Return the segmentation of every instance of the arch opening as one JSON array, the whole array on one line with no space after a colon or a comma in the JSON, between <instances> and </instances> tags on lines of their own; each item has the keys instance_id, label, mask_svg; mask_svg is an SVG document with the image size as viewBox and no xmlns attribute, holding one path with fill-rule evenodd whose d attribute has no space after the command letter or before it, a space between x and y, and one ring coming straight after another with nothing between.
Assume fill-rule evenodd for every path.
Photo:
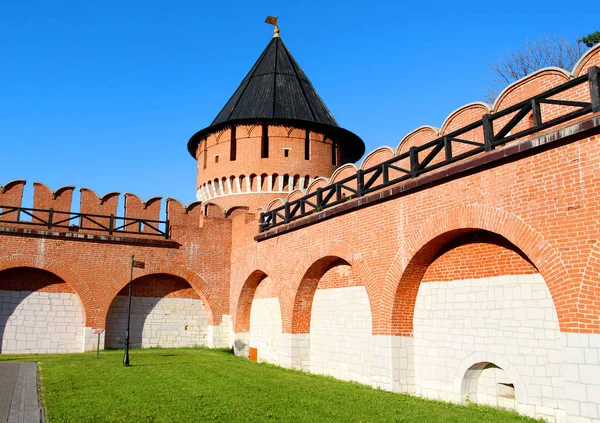
<instances>
[{"instance_id":1,"label":"arch opening","mask_svg":"<svg viewBox=\"0 0 600 423\"><path fill-rule=\"evenodd\" d=\"M265 276L259 283L254 293L250 309L249 334L249 345L252 352L255 353L256 360L278 364L283 363L280 356L282 344L281 340L282 336L282 326L281 307L277 287L271 278Z\"/></svg>"},{"instance_id":2,"label":"arch opening","mask_svg":"<svg viewBox=\"0 0 600 423\"><path fill-rule=\"evenodd\" d=\"M493 406L517 409L519 405L528 405L526 392L548 389L549 394L539 399L544 407L555 408L562 383L562 368L558 365L562 347L557 312L546 282L532 262L519 248L500 235L489 231L469 229L444 233L426 243L411 259L405 270L396 294L395 324L404 323L403 329L411 332L414 351L415 385L418 393L427 397L464 402L469 395L469 401ZM501 354L504 362L500 363L493 359L473 360L474 365L463 379L461 388L455 384L462 363L474 357L496 357ZM515 390L515 377L519 374L544 376L537 378L529 378L521 393ZM510 366L511 378L506 372ZM406 325L408 315L411 325ZM520 399L514 395L523 395Z\"/></svg>"},{"instance_id":3,"label":"arch opening","mask_svg":"<svg viewBox=\"0 0 600 423\"><path fill-rule=\"evenodd\" d=\"M305 274L297 291L294 310L294 333L308 333L309 357L305 358L309 363L309 370L314 373L325 374L344 380L350 380L370 384L371 364L372 313L367 291L358 275L347 261L335 256L328 256L316 261Z\"/></svg>"},{"instance_id":4,"label":"arch opening","mask_svg":"<svg viewBox=\"0 0 600 423\"><path fill-rule=\"evenodd\" d=\"M247 356L252 360L259 361L264 361L276 364L281 364L280 354L282 331L282 316L277 284L264 272L260 270L255 270L246 279L240 293L237 304L234 325L236 336L234 347L236 354Z\"/></svg>"},{"instance_id":5,"label":"arch opening","mask_svg":"<svg viewBox=\"0 0 600 423\"><path fill-rule=\"evenodd\" d=\"M130 347L134 348L206 346L209 320L207 311L202 300L186 280L178 276L162 273L157 273L134 278L131 311L130 336ZM110 349L124 348L127 319L128 297L128 286L125 286L112 301L107 314L106 323L105 348Z\"/></svg>"},{"instance_id":6,"label":"arch opening","mask_svg":"<svg viewBox=\"0 0 600 423\"><path fill-rule=\"evenodd\" d=\"M84 328L84 312L81 301L71 286L62 279L49 271L27 267L17 267L0 271L0 353L6 354L15 353L62 353L82 351Z\"/></svg>"},{"instance_id":7,"label":"arch opening","mask_svg":"<svg viewBox=\"0 0 600 423\"><path fill-rule=\"evenodd\" d=\"M461 392L463 403L472 403L515 410L517 407L516 398L515 383L503 369L495 364L490 362L480 362L473 365L466 371L462 381Z\"/></svg>"}]
</instances>

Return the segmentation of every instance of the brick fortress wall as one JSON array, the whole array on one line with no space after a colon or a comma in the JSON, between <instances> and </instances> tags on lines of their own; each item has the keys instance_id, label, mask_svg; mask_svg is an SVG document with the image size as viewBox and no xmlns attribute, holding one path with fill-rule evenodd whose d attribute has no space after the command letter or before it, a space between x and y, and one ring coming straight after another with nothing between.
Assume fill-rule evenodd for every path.
<instances>
[{"instance_id":1,"label":"brick fortress wall","mask_svg":"<svg viewBox=\"0 0 600 423\"><path fill-rule=\"evenodd\" d=\"M105 329L107 347L119 346L123 336L123 290L129 281L129 268L132 254L146 265L145 269L134 269L134 313L140 319L133 321L133 332L139 331L139 345L184 346L202 345L223 346L228 344L231 219L203 216L199 202L185 207L176 200L166 199L170 238L166 240L147 224L142 229L142 234L128 234L117 231L110 235L90 229L99 227L92 222L74 220L75 227L50 229L32 225L26 221L3 223L0 238L0 289L2 301L13 305L7 306L4 320L9 319L8 332L16 325L22 310L31 310L31 299L54 295L57 300L50 300L51 306L60 308L69 295L75 309L69 325L79 330L65 350L76 351L95 347L94 329ZM159 220L162 199L154 198L144 202L134 194L124 194L125 212L118 213L117 208L119 193L110 193L100 198L92 190L81 188L80 212L108 216L112 215ZM43 184L34 183L34 207L46 210L52 208L56 216L66 217L55 212L70 212L72 187L66 187L53 192ZM21 204L24 181L15 181L0 188L0 203L6 211ZM40 345L20 344L12 352L45 352L51 349ZM180 316L194 315L189 321L175 317L167 319L157 317L167 309L178 310ZM49 274L61 282L47 286L43 284ZM109 218L95 218L96 222L107 224ZM49 213L34 212L45 220ZM32 274L33 268L49 272Z\"/></svg>"},{"instance_id":2,"label":"brick fortress wall","mask_svg":"<svg viewBox=\"0 0 600 423\"><path fill-rule=\"evenodd\" d=\"M358 381L387 389L458 402L471 401L514 408L519 412L553 421L599 421L600 411L597 393L600 367L596 358L600 353L600 293L598 280L597 197L600 166L599 113L570 122L562 129L551 128L513 141L491 153L485 153L439 170L437 174L453 174L453 169L461 169L455 176L436 179L436 172L426 177L430 182L417 189L387 197L386 189L374 194L365 207L355 198L340 207L325 210L252 239L251 232L258 234L255 223L244 223L242 215L234 218L233 226L247 237L234 237L232 262L245 265L232 269L231 302L237 354L246 355L247 340L256 338L250 318L256 313L281 323L281 332L269 354L280 364ZM540 70L508 87L492 106L481 103L468 104L452 113L441 127L421 127L403 138L397 148L382 147L367 155L360 167L350 164L338 168L330 178L324 178L264 207L267 211L376 164L493 113L584 74L592 66L600 66L600 46L585 54L572 72L555 69ZM556 98L589 103L589 85L559 93ZM544 122L576 108L547 103L540 109ZM264 280L279 288L268 295L280 305L261 308L262 294L255 298ZM472 130L463 139L483 141L481 130ZM508 152L544 145L548 146L509 157ZM533 122L527 117L512 132L532 127ZM488 164L478 165L487 154L497 158ZM346 268L332 277L332 268ZM365 322L372 326L364 333ZM505 123L515 115L503 117Z\"/></svg>"},{"instance_id":3,"label":"brick fortress wall","mask_svg":"<svg viewBox=\"0 0 600 423\"><path fill-rule=\"evenodd\" d=\"M0 279L10 288L17 272L33 268L54 274L78 296L83 314L83 345L90 346L90 329L107 327L111 307L128 281L130 255L148 265L134 271L137 299L195 300L184 280L202 302L207 323L206 342L210 346L229 345L229 339L238 355L247 355L249 347L258 348L258 359L348 379L391 390L459 402L469 400L514 408L521 413L557 421L598 421L600 414L598 407L600 335L600 251L598 209L600 154L600 116L597 112L568 123L565 127L548 129L402 184L414 187L390 196L391 188L374 193L372 201L351 198L340 208L324 210L282 230L257 237L256 215L216 201L185 207L175 200L166 200L172 238L166 241L146 227L146 235L95 235L81 224L76 233L68 230L46 231L20 223L3 223L0 232ZM471 122L587 72L588 67L600 64L600 47L590 50L570 72L547 68L508 86L493 106L477 103L464 106L451 114L441 128L421 127L403 138L397 148L382 147L367 155L360 167L364 169ZM357 172L358 167L349 163L263 207L267 210ZM36 183L34 205L69 210L71 186L54 191ZM161 199L143 201L133 194L125 194L126 216L158 218ZM82 210L113 210L116 193L99 198L91 190L82 190ZM23 181L16 181L0 188L0 205L20 205ZM589 91L574 89L559 95L564 100L589 101ZM544 104L541 111L544 121L560 114L562 105ZM163 322L152 322L146 345L152 345ZM483 135L475 129L463 137L480 141ZM532 125L526 118L515 131ZM183 314L202 315L200 308Z\"/></svg>"}]
</instances>

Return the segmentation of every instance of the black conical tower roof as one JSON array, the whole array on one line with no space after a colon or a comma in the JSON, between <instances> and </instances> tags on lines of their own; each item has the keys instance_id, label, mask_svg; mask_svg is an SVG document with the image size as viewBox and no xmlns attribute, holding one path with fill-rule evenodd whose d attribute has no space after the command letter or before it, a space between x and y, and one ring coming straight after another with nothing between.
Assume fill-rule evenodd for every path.
<instances>
[{"instance_id":1,"label":"black conical tower roof","mask_svg":"<svg viewBox=\"0 0 600 423\"><path fill-rule=\"evenodd\" d=\"M197 133L188 141L188 150L194 158L197 146L201 139L213 133L235 124L254 123L263 123L287 125L321 132L338 143L346 162L358 160L365 151L364 143L358 136L340 127L280 37L276 36L272 39L233 95L210 125Z\"/></svg>"}]
</instances>

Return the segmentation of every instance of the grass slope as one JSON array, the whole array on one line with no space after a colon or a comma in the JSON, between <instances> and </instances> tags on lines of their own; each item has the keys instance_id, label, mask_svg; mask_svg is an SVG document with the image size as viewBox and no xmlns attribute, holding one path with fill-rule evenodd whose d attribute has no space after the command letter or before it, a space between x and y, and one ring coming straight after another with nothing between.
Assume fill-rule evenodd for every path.
<instances>
[{"instance_id":1,"label":"grass slope","mask_svg":"<svg viewBox=\"0 0 600 423\"><path fill-rule=\"evenodd\" d=\"M97 360L95 353L48 355L0 355L0 360L37 361L40 365L43 400L48 422L192 422L210 421L231 422L246 421L345 422L529 422L533 420L511 413L487 407L473 406L466 407L377 390L358 384L339 381L332 378L283 369L275 366L254 363L234 357L228 351L201 349L147 349L133 351L131 355L132 366L127 368L122 365L123 351L103 351Z\"/></svg>"}]
</instances>

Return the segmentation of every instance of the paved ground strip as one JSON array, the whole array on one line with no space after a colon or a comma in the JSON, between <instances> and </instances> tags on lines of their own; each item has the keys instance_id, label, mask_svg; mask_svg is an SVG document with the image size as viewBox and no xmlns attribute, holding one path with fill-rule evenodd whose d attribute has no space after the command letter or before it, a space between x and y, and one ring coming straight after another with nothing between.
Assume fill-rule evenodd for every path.
<instances>
[{"instance_id":1,"label":"paved ground strip","mask_svg":"<svg viewBox=\"0 0 600 423\"><path fill-rule=\"evenodd\" d=\"M37 367L36 363L30 362L19 363L7 362L0 362L0 423L40 423L42 414L39 406L37 388Z\"/></svg>"}]
</instances>

